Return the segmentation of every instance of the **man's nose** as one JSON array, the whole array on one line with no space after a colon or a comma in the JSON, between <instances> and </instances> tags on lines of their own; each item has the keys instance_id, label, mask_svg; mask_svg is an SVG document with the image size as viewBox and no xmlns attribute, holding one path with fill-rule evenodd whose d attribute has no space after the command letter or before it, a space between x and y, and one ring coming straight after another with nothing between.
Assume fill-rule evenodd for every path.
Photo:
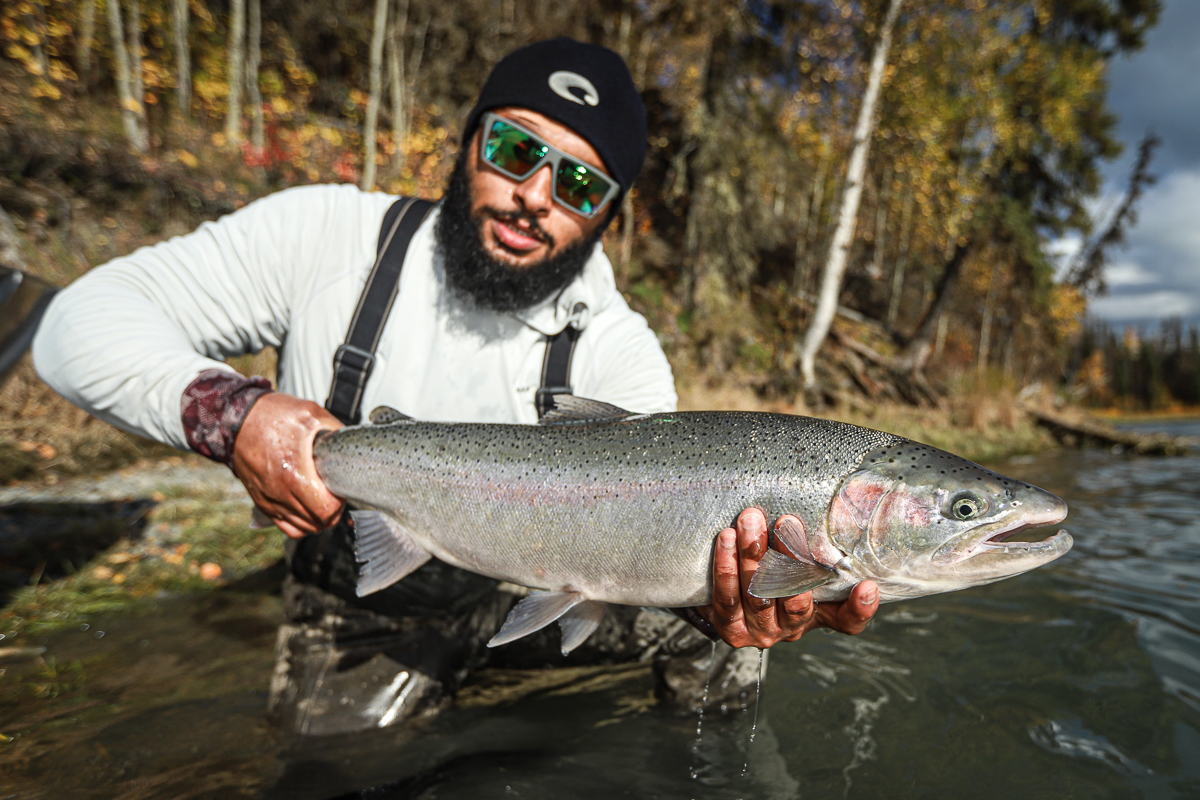
<instances>
[{"instance_id":1,"label":"man's nose","mask_svg":"<svg viewBox=\"0 0 1200 800\"><path fill-rule=\"evenodd\" d=\"M548 214L552 205L552 168L550 164L546 164L532 176L523 181L516 184L513 194L515 199L528 211L539 216Z\"/></svg>"}]
</instances>

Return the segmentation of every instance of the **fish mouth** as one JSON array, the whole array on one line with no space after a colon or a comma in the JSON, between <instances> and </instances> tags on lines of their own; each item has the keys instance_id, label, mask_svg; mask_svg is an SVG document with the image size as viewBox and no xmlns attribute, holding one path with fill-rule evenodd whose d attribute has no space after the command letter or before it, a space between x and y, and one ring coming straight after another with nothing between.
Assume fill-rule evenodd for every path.
<instances>
[{"instance_id":1,"label":"fish mouth","mask_svg":"<svg viewBox=\"0 0 1200 800\"><path fill-rule=\"evenodd\" d=\"M1033 515L1023 514L1016 519L1002 520L981 526L963 534L954 542L942 547L934 557L936 563L948 565L987 555L996 556L1055 558L1070 549L1073 539L1067 530L1060 529L1046 538L1035 541L1011 541L1011 537L1024 531L1051 526L1063 521L1067 515L1065 504L1060 508L1049 509Z\"/></svg>"}]
</instances>

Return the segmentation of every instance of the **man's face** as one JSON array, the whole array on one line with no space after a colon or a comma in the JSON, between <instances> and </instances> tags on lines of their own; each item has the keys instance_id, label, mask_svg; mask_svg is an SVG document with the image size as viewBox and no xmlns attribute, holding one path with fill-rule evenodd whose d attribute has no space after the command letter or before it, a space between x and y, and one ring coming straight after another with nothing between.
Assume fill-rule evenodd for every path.
<instances>
[{"instance_id":1,"label":"man's face","mask_svg":"<svg viewBox=\"0 0 1200 800\"><path fill-rule=\"evenodd\" d=\"M471 188L471 216L479 221L482 247L489 256L512 269L523 270L561 253L567 248L584 240L598 230L609 217L609 208L589 220L553 200L552 170L548 162L524 181L513 180L490 167L480 154L481 127L472 137L467 167ZM569 128L535 111L517 107L506 107L493 110L496 114L512 121L535 133L546 142L590 166L606 172L602 159L587 141Z\"/></svg>"}]
</instances>

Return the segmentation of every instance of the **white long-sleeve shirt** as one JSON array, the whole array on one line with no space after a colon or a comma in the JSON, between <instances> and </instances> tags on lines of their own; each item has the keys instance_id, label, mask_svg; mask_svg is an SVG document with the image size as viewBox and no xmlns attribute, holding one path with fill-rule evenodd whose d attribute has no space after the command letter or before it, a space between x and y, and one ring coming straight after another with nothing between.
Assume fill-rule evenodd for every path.
<instances>
[{"instance_id":1,"label":"white long-sleeve shirt","mask_svg":"<svg viewBox=\"0 0 1200 800\"><path fill-rule=\"evenodd\" d=\"M96 268L57 295L47 311L33 345L34 364L44 380L70 401L118 427L187 449L179 408L182 392L203 370L229 368L222 359L275 346L279 348L278 389L323 404L330 390L333 353L342 342L374 259L382 218L396 197L341 185L291 188L257 201L190 234L137 251ZM598 245L578 279L548 301L514 315L467 309L446 288L434 233L436 208L415 233L406 256L397 297L378 347L376 364L364 392L362 412L387 404L420 420L536 423L534 396L539 384L546 339L571 324L584 331L574 352L570 379L575 393L640 412L674 411L676 400L670 366L644 318L629 308L615 286L611 266Z\"/></svg>"}]
</instances>

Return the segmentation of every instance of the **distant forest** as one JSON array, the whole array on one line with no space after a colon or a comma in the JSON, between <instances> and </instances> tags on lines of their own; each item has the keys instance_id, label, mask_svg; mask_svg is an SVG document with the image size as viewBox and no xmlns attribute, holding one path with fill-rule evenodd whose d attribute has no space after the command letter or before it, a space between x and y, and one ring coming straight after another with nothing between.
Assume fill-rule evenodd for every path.
<instances>
[{"instance_id":1,"label":"distant forest","mask_svg":"<svg viewBox=\"0 0 1200 800\"><path fill-rule=\"evenodd\" d=\"M680 374L732 376L768 395L793 395L805 386L801 345L822 295L838 313L815 374L831 398L847 392L926 403L955 375L996 374L1015 385L1087 373L1103 352L1106 396L1114 400L1147 392L1194 403L1197 389L1174 365L1195 363L1195 330L1129 348L1122 338L1080 325L1089 298L1102 291L1106 258L1132 223L1155 143L1147 140L1124 199L1102 220L1087 211L1100 186L1099 166L1121 152L1105 97L1107 64L1139 48L1160 13L1158 0L865 0L541 0L7 0L0 9L0 79L19 93L0 104L0 205L7 186L76 197L116 142L135 157L111 183L107 202L147 203L146 196L119 193L162 182L154 207L211 216L273 189L332 179L395 192L437 195L456 151L460 124L492 64L525 42L562 34L607 45L625 57L649 111L650 156L606 243L622 289L654 325ZM1064 274L1045 253L1046 242L1067 235L1081 236L1086 245ZM878 85L876 105L863 111L873 79ZM830 279L829 267L840 253L843 272ZM222 191L235 197L225 205L209 201Z\"/></svg>"},{"instance_id":2,"label":"distant forest","mask_svg":"<svg viewBox=\"0 0 1200 800\"><path fill-rule=\"evenodd\" d=\"M1173 407L1200 405L1200 327L1175 319L1165 321L1153 332L1141 332L1134 328L1115 330L1102 323L1092 324L1083 331L1072 355L1068 378L1078 399L1093 406L1122 408L1132 410L1159 410Z\"/></svg>"}]
</instances>

